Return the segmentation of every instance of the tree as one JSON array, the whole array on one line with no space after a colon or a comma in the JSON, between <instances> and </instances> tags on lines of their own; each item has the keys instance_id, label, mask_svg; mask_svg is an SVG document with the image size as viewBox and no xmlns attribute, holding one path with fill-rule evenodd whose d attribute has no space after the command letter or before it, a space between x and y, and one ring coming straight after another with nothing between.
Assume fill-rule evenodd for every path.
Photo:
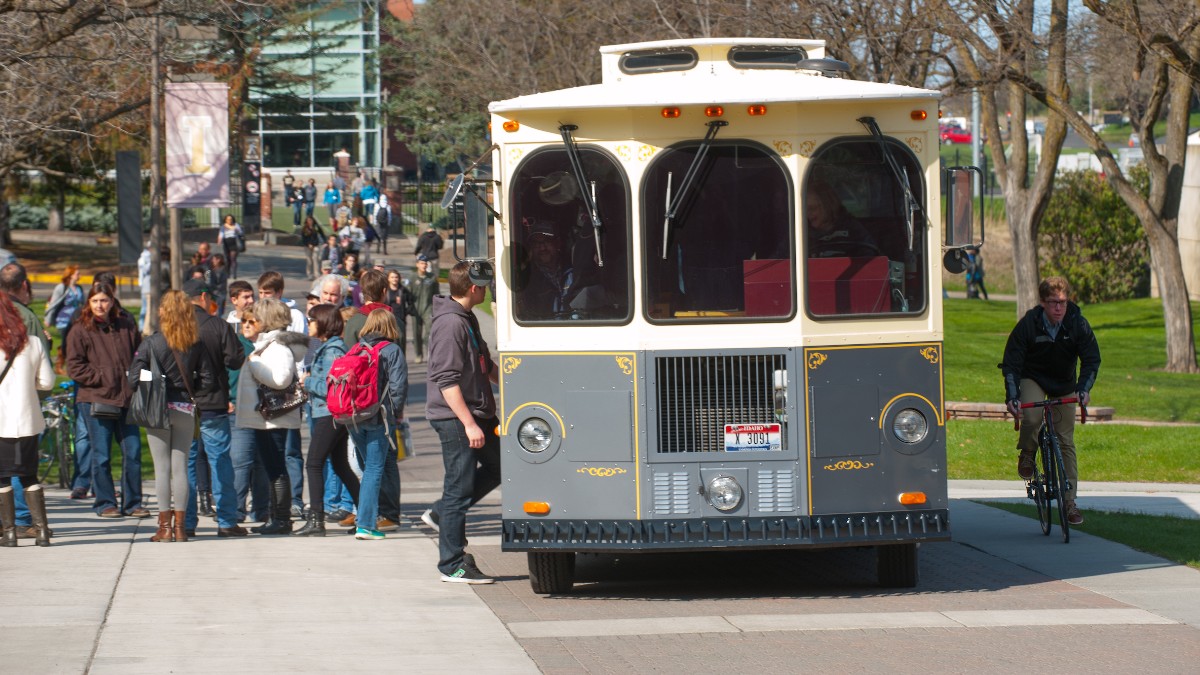
<instances>
[{"instance_id":1,"label":"tree","mask_svg":"<svg viewBox=\"0 0 1200 675\"><path fill-rule=\"evenodd\" d=\"M1191 312L1178 242L1178 212L1186 153L1189 110L1194 88L1199 81L1197 64L1200 60L1200 8L1194 3L1172 0L1159 4L1084 0L1084 4L1104 21L1132 39L1131 73L1142 85L1133 90L1127 108L1141 140L1150 182L1149 197L1142 195L1123 170L1105 143L1060 91L1053 91L1017 72L1008 73L1011 78L1061 116L1080 135L1100 161L1107 180L1140 221L1149 242L1152 267L1163 306L1166 335L1166 370L1170 372L1198 372ZM1166 118L1166 136L1161 140L1154 135L1155 123Z\"/></svg>"},{"instance_id":2,"label":"tree","mask_svg":"<svg viewBox=\"0 0 1200 675\"><path fill-rule=\"evenodd\" d=\"M1006 202L1006 215L1012 239L1019 316L1038 302L1037 289L1039 282L1037 235L1040 222L1051 197L1058 160L1066 134L1066 122L1060 114L1049 115L1034 175L1029 175L1029 141L1025 125L1029 103L1021 82L1037 82L1042 88L1066 99L1069 95L1066 77L1067 0L1053 0L1045 34L1036 33L1034 0L1021 0L1008 6L986 0L966 0L963 4L950 0L937 11L943 30L955 48L951 59L962 65L955 78L955 90L979 89L982 101L982 124L987 143ZM1002 99L1008 110L1008 117L1001 114ZM1035 78L1035 73L1044 73L1044 84ZM1003 142L1006 136L1009 140L1008 154ZM1001 119L1007 120L1007 129L1001 126Z\"/></svg>"}]
</instances>

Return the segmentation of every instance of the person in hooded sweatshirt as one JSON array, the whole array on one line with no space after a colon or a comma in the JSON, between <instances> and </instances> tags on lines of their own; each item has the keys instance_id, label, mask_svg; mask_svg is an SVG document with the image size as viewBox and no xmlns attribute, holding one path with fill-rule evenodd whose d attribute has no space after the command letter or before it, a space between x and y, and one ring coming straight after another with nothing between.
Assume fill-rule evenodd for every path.
<instances>
[{"instance_id":1,"label":"person in hooded sweatshirt","mask_svg":"<svg viewBox=\"0 0 1200 675\"><path fill-rule=\"evenodd\" d=\"M285 450L289 431L300 429L301 415L299 407L268 421L258 410L258 385L278 390L287 389L299 377L298 366L303 360L308 349L308 336L287 330L291 320L290 311L284 304L272 298L264 298L255 303L252 314L262 329L239 375L235 411L237 427L253 429L255 445L266 469L270 495L271 511L268 522L252 530L259 534L289 534L292 529L290 505L292 490L285 460Z\"/></svg>"}]
</instances>

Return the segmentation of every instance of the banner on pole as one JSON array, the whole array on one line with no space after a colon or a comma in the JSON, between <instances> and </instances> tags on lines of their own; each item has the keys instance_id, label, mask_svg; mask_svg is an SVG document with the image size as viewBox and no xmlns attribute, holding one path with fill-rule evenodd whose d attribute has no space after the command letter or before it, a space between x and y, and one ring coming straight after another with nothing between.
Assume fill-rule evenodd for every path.
<instances>
[{"instance_id":1,"label":"banner on pole","mask_svg":"<svg viewBox=\"0 0 1200 675\"><path fill-rule=\"evenodd\" d=\"M230 205L229 178L228 85L217 82L183 82L166 84L165 91L167 187L167 205L172 208L221 207Z\"/></svg>"}]
</instances>

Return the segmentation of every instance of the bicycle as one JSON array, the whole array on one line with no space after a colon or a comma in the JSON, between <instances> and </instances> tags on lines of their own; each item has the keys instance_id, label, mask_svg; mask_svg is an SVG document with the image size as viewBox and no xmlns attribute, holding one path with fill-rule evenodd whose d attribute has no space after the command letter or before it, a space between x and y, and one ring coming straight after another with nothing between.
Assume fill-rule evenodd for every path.
<instances>
[{"instance_id":1,"label":"bicycle","mask_svg":"<svg viewBox=\"0 0 1200 675\"><path fill-rule=\"evenodd\" d=\"M1070 529L1064 504L1072 486L1066 474L1058 436L1054 431L1051 408L1056 405L1079 403L1078 397L1066 397L1020 404L1021 409L1039 407L1043 409L1042 422L1038 436L1038 455L1034 464L1034 474L1027 482L1027 496L1035 502L1039 521L1043 534L1049 536L1052 526L1051 502L1057 502L1059 521L1064 543L1070 543ZM1086 407L1081 407L1081 424L1086 424ZM1014 430L1020 430L1020 417L1014 421Z\"/></svg>"},{"instance_id":2,"label":"bicycle","mask_svg":"<svg viewBox=\"0 0 1200 675\"><path fill-rule=\"evenodd\" d=\"M54 466L58 465L58 487L69 490L71 486L71 468L73 464L74 430L75 420L74 416L75 402L74 382L68 381L57 385L64 392L47 396L42 402L41 409L46 426L39 441L39 462L45 464L38 481L45 484Z\"/></svg>"}]
</instances>

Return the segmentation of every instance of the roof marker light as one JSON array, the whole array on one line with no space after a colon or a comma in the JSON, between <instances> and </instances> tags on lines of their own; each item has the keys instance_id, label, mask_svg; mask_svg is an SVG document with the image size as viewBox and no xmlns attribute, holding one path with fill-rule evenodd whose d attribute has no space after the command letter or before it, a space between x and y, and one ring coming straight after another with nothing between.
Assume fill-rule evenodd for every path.
<instances>
[{"instance_id":1,"label":"roof marker light","mask_svg":"<svg viewBox=\"0 0 1200 675\"><path fill-rule=\"evenodd\" d=\"M550 505L546 502L524 502L523 508L526 513L530 515L547 515L550 511Z\"/></svg>"},{"instance_id":2,"label":"roof marker light","mask_svg":"<svg viewBox=\"0 0 1200 675\"><path fill-rule=\"evenodd\" d=\"M764 116L767 112L767 107L761 104L757 104L748 106L747 111L750 116Z\"/></svg>"},{"instance_id":3,"label":"roof marker light","mask_svg":"<svg viewBox=\"0 0 1200 675\"><path fill-rule=\"evenodd\" d=\"M503 129L507 132L515 132L519 130L520 126L519 122L515 120L508 120L503 123Z\"/></svg>"},{"instance_id":4,"label":"roof marker light","mask_svg":"<svg viewBox=\"0 0 1200 675\"><path fill-rule=\"evenodd\" d=\"M664 107L661 111L662 117L668 119L673 119L681 117L681 112L680 108L676 107Z\"/></svg>"},{"instance_id":5,"label":"roof marker light","mask_svg":"<svg viewBox=\"0 0 1200 675\"><path fill-rule=\"evenodd\" d=\"M911 119L915 121L923 121L927 119L928 115L925 110L913 110L910 114Z\"/></svg>"},{"instance_id":6,"label":"roof marker light","mask_svg":"<svg viewBox=\"0 0 1200 675\"><path fill-rule=\"evenodd\" d=\"M908 492L899 494L899 502L903 505L916 505L925 504L927 500L925 493L921 492Z\"/></svg>"},{"instance_id":7,"label":"roof marker light","mask_svg":"<svg viewBox=\"0 0 1200 675\"><path fill-rule=\"evenodd\" d=\"M705 115L708 117L720 117L724 115L724 110L722 106L709 106L705 108Z\"/></svg>"}]
</instances>

